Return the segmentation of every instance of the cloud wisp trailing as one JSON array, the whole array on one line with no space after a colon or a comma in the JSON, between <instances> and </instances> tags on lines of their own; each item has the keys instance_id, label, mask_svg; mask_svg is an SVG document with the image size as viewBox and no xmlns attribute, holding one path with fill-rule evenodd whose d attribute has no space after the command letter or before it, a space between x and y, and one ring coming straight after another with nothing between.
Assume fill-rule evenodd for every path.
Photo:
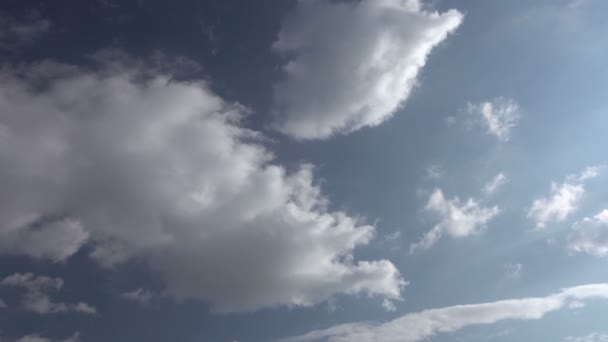
<instances>
[{"instance_id":1,"label":"cloud wisp trailing","mask_svg":"<svg viewBox=\"0 0 608 342\"><path fill-rule=\"evenodd\" d=\"M415 342L424 340L440 334L454 332L469 326L493 324L505 320L539 320L549 313L566 308L573 302L581 302L599 299L608 299L608 283L586 285L564 289L557 293L544 297L538 297L504 300L479 304L459 305L407 314L384 323L361 322L337 325L326 329L312 331L299 336L284 338L281 342L303 342L316 341L339 342Z\"/></svg>"}]
</instances>

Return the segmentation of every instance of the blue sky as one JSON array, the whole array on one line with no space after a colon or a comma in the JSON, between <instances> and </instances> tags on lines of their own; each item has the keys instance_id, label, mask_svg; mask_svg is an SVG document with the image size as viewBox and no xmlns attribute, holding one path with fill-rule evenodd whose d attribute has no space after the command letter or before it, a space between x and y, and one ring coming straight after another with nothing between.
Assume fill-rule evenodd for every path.
<instances>
[{"instance_id":1,"label":"blue sky","mask_svg":"<svg viewBox=\"0 0 608 342\"><path fill-rule=\"evenodd\" d=\"M199 1L66 1L62 4L8 0L0 9L0 342L85 341L533 341L608 342L605 320L608 289L605 259L608 254L607 144L607 26L603 17L608 4L595 0L507 1L331 0Z\"/></svg>"}]
</instances>

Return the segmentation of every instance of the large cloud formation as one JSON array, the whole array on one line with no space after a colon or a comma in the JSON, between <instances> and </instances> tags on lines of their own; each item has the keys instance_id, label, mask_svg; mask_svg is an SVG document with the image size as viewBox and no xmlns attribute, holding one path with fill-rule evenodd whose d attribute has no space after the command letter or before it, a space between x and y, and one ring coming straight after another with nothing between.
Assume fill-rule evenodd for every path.
<instances>
[{"instance_id":1,"label":"large cloud formation","mask_svg":"<svg viewBox=\"0 0 608 342\"><path fill-rule=\"evenodd\" d=\"M146 260L151 269L164 275L168 294L178 298L200 298L210 303L213 309L220 312L245 311L282 305L311 306L340 293L377 295L390 300L399 300L404 281L390 261L355 261L352 252L357 246L367 244L373 237L375 228L343 212L329 211L328 202L313 179L313 167L307 164L290 171L276 164L260 133L243 128L240 122L246 110L239 105L226 103L200 82L179 82L166 75L136 67L122 68L115 63L96 72L45 62L20 68L4 67L0 78L0 189L0 253L63 261L87 244L93 248L91 256L105 266L110 267L135 257Z\"/></svg>"},{"instance_id":2,"label":"large cloud formation","mask_svg":"<svg viewBox=\"0 0 608 342\"><path fill-rule=\"evenodd\" d=\"M354 2L344 2L320 0L299 1L295 10L285 21L273 46L274 50L287 57L287 62L283 65L284 79L275 85L275 109L277 117L276 125L279 130L297 139L323 139L338 133L348 133L367 126L375 126L390 118L408 97L419 73L432 49L441 42L460 25L463 17L457 10L451 10L441 14L423 9L420 0L365 0Z\"/></svg>"},{"instance_id":3,"label":"large cloud formation","mask_svg":"<svg viewBox=\"0 0 608 342\"><path fill-rule=\"evenodd\" d=\"M587 301L597 299L608 299L608 283L578 286L564 289L557 293L544 297L534 297L519 299L512 299L486 303L466 305L459 305L406 314L391 321L379 324L368 322L360 322L338 325L322 330L315 330L300 336L285 338L282 342L294 342L317 341L340 342L414 342L426 340L439 334L453 332L472 325L493 324L500 321L509 320L533 320L540 319L547 314L561 309L580 305Z\"/></svg>"}]
</instances>

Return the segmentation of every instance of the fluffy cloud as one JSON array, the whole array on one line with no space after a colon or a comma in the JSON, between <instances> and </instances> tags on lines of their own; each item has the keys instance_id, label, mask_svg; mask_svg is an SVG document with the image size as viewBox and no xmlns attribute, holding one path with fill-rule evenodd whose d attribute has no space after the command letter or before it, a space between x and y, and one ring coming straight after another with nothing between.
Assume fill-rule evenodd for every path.
<instances>
[{"instance_id":1,"label":"fluffy cloud","mask_svg":"<svg viewBox=\"0 0 608 342\"><path fill-rule=\"evenodd\" d=\"M127 68L122 61L95 72L47 63L15 70L6 67L0 77L3 86L0 92L0 195L0 252L64 260L86 242L94 248L90 256L109 268L134 257L141 258L165 280L167 293L177 298L196 298L206 300L216 312L244 311L276 306L310 306L328 299L337 294L364 294L398 300L405 283L392 263L386 260L355 261L352 252L358 246L369 243L375 233L375 228L343 212L329 210L329 203L313 180L313 167L306 164L289 171L274 162L272 153L261 144L265 138L259 133L242 127L241 121L247 110L238 105L226 103L201 82L177 82L170 76L131 64ZM49 239L31 238L36 234L45 234Z\"/></svg>"},{"instance_id":2,"label":"fluffy cloud","mask_svg":"<svg viewBox=\"0 0 608 342\"><path fill-rule=\"evenodd\" d=\"M508 180L504 173L501 172L498 174L484 186L483 191L486 195L491 195L498 191L502 186L506 184Z\"/></svg>"},{"instance_id":3,"label":"fluffy cloud","mask_svg":"<svg viewBox=\"0 0 608 342\"><path fill-rule=\"evenodd\" d=\"M425 209L435 214L439 217L439 222L428 232L424 236L419 242L415 243L410 246L410 254L420 250L425 250L431 247L445 234L455 238L460 238L480 233L486 227L487 223L499 213L498 207L483 207L475 200L471 198L463 202L457 197L450 200L446 199L443 193L440 189L435 189L431 195Z\"/></svg>"},{"instance_id":4,"label":"fluffy cloud","mask_svg":"<svg viewBox=\"0 0 608 342\"><path fill-rule=\"evenodd\" d=\"M283 342L325 341L332 342L365 342L369 341L396 342L412 342L425 340L439 334L453 332L472 325L491 324L505 320L533 320L540 319L548 313L569 307L570 302L586 301L594 299L608 299L608 284L593 284L564 289L555 294L544 297L505 300L481 304L465 305L460 305L411 313L381 324L362 322L338 325L322 330L315 330L300 336L285 338Z\"/></svg>"},{"instance_id":5,"label":"fluffy cloud","mask_svg":"<svg viewBox=\"0 0 608 342\"><path fill-rule=\"evenodd\" d=\"M406 100L416 82L416 78L432 49L446 38L448 34L456 29L462 21L462 14L455 10L440 13L424 10L419 0L366 0L355 2L342 2L322 0L299 1L295 10L284 22L273 49L289 59L283 67L284 79L276 84L274 92L277 129L297 139L323 139L338 133L352 132L363 127L378 125L392 116Z\"/></svg>"},{"instance_id":6,"label":"fluffy cloud","mask_svg":"<svg viewBox=\"0 0 608 342\"><path fill-rule=\"evenodd\" d=\"M56 292L62 288L64 283L62 279L43 276L37 276L31 273L15 274L6 277L0 281L0 286L10 286L24 289L26 292L22 301L23 309L29 311L41 314L68 312L75 312L93 315L97 313L95 308L83 302L75 304L68 304L54 301L50 298L49 293Z\"/></svg>"},{"instance_id":7,"label":"fluffy cloud","mask_svg":"<svg viewBox=\"0 0 608 342\"><path fill-rule=\"evenodd\" d=\"M534 200L528 212L527 216L535 221L537 228L544 228L548 222L559 222L563 221L571 214L577 210L585 192L584 182L599 175L599 167L587 167L583 172L578 175L569 175L562 184L551 183L551 192L550 196L541 198Z\"/></svg>"},{"instance_id":8,"label":"fluffy cloud","mask_svg":"<svg viewBox=\"0 0 608 342\"><path fill-rule=\"evenodd\" d=\"M476 104L468 103L468 112L472 114L479 115L480 122L486 129L488 134L493 135L500 140L505 142L509 140L511 131L518 123L521 117L518 105L514 100L500 97L492 100Z\"/></svg>"},{"instance_id":9,"label":"fluffy cloud","mask_svg":"<svg viewBox=\"0 0 608 342\"><path fill-rule=\"evenodd\" d=\"M584 253L597 256L608 256L608 210L604 210L593 217L589 218L590 217L585 218L581 221L574 224L573 230L569 235L567 243L567 247L572 251Z\"/></svg>"}]
</instances>

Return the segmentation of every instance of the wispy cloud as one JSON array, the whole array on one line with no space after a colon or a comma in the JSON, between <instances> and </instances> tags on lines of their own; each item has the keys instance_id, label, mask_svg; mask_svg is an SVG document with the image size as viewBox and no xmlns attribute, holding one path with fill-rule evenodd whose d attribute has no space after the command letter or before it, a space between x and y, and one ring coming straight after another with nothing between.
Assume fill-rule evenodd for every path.
<instances>
[{"instance_id":1,"label":"wispy cloud","mask_svg":"<svg viewBox=\"0 0 608 342\"><path fill-rule=\"evenodd\" d=\"M608 283L586 285L564 289L559 292L545 297L535 297L519 299L514 299L478 304L452 306L443 308L426 310L405 315L384 323L358 322L338 325L325 329L312 331L303 335L285 338L281 341L286 342L326 341L331 342L415 342L425 340L440 334L449 333L474 325L492 324L505 320L535 320L543 318L548 313L568 308L570 303L600 299L608 299Z\"/></svg>"}]
</instances>

